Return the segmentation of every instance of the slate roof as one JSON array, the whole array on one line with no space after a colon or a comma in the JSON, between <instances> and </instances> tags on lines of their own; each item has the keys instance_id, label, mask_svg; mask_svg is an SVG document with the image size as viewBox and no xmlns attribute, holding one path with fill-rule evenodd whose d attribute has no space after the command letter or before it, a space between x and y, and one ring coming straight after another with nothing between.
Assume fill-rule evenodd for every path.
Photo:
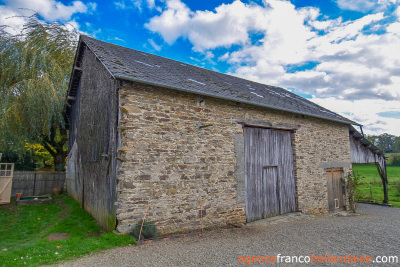
<instances>
[{"instance_id":1,"label":"slate roof","mask_svg":"<svg viewBox=\"0 0 400 267\"><path fill-rule=\"evenodd\" d=\"M220 73L151 54L123 47L84 36L81 36L80 43L84 43L90 48L109 71L113 77L117 79L133 81L188 92L260 106L278 110L286 111L309 116L350 124L359 125L359 124L341 116L282 88L263 84Z\"/></svg>"}]
</instances>

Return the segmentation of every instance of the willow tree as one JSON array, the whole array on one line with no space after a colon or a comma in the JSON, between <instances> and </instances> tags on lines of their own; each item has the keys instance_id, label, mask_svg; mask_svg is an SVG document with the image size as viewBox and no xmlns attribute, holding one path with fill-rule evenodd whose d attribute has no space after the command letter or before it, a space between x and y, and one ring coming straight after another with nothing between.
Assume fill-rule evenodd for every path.
<instances>
[{"instance_id":1,"label":"willow tree","mask_svg":"<svg viewBox=\"0 0 400 267\"><path fill-rule=\"evenodd\" d=\"M63 170L66 154L65 146L68 140L63 113L66 102L66 94L73 64L77 34L69 30L63 25L56 23L48 23L41 20L36 15L29 18L20 33L16 34L9 33L9 29L4 26L0 28L0 141L17 146L22 145L27 141L42 144L53 157L56 171Z\"/></svg>"}]
</instances>

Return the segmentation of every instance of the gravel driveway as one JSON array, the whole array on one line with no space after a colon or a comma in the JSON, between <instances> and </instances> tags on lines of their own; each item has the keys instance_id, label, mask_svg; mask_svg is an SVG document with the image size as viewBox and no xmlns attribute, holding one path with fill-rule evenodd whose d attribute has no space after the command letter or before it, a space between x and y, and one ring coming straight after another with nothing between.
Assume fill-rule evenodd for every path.
<instances>
[{"instance_id":1,"label":"gravel driveway","mask_svg":"<svg viewBox=\"0 0 400 267\"><path fill-rule=\"evenodd\" d=\"M275 256L279 254L287 256L308 256L312 255L322 256L326 254L338 256L356 255L371 256L374 261L376 256L396 256L400 258L400 209L364 204L358 204L358 210L359 216L319 216L296 214L272 218L251 223L242 229L233 229L207 232L202 235L191 235L187 237L155 242L134 247L124 247L108 250L65 263L59 266L247 266L238 262L239 256ZM285 266L297 266L306 264L293 263L289 264L252 263L251 266L264 266L268 265ZM360 264L336 263L332 266L370 266L379 264ZM382 264L378 266L400 266L400 262L396 264ZM316 263L307 265L320 266L329 264Z\"/></svg>"}]
</instances>

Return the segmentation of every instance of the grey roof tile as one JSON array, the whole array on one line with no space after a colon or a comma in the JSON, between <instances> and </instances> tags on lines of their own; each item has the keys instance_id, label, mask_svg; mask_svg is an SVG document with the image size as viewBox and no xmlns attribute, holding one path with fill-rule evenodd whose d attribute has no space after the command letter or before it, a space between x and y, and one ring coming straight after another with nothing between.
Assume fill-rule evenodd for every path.
<instances>
[{"instance_id":1,"label":"grey roof tile","mask_svg":"<svg viewBox=\"0 0 400 267\"><path fill-rule=\"evenodd\" d=\"M214 97L285 111L350 124L359 125L359 124L328 110L293 93L282 88L267 85L212 71L177 61L131 49L98 40L85 36L81 36L81 42L83 42L90 48L109 70L115 78L120 79L140 82Z\"/></svg>"}]
</instances>

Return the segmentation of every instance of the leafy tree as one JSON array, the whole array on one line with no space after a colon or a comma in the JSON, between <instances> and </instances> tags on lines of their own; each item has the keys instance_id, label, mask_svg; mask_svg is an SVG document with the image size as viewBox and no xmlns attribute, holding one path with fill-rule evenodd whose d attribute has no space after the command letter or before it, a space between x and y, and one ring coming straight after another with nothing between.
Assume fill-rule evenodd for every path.
<instances>
[{"instance_id":1,"label":"leafy tree","mask_svg":"<svg viewBox=\"0 0 400 267\"><path fill-rule=\"evenodd\" d=\"M44 168L54 168L53 159L50 153L40 144L34 144L26 143L25 146L26 149L32 152L34 156L34 160L37 165L37 167Z\"/></svg>"},{"instance_id":2,"label":"leafy tree","mask_svg":"<svg viewBox=\"0 0 400 267\"><path fill-rule=\"evenodd\" d=\"M1 154L2 152L1 162L6 163L14 163L14 170L19 171L34 171L36 166L35 164L34 157L34 152L29 148L24 148L16 147L11 144L4 144L2 145Z\"/></svg>"},{"instance_id":3,"label":"leafy tree","mask_svg":"<svg viewBox=\"0 0 400 267\"><path fill-rule=\"evenodd\" d=\"M0 28L0 140L24 147L25 142L42 144L54 159L55 171L64 170L64 164L67 153L65 147L69 138L65 126L63 110L66 103L65 99L72 68L76 46L77 34L68 30L65 26L57 23L47 23L39 19L37 15L29 17L20 34L8 34L6 25Z\"/></svg>"},{"instance_id":4,"label":"leafy tree","mask_svg":"<svg viewBox=\"0 0 400 267\"><path fill-rule=\"evenodd\" d=\"M398 155L393 155L391 158L391 165L394 166L400 166L400 156Z\"/></svg>"},{"instance_id":5,"label":"leafy tree","mask_svg":"<svg viewBox=\"0 0 400 267\"><path fill-rule=\"evenodd\" d=\"M378 136L374 135L370 136L366 136L366 139L370 142L375 145L377 145L377 142Z\"/></svg>"},{"instance_id":6,"label":"leafy tree","mask_svg":"<svg viewBox=\"0 0 400 267\"><path fill-rule=\"evenodd\" d=\"M400 153L400 137L397 137L395 141L394 148L394 152L399 153Z\"/></svg>"},{"instance_id":7,"label":"leafy tree","mask_svg":"<svg viewBox=\"0 0 400 267\"><path fill-rule=\"evenodd\" d=\"M389 134L385 133L380 135L379 135L376 141L377 141L377 144L382 151L384 153L393 152L394 150L396 136Z\"/></svg>"}]
</instances>

